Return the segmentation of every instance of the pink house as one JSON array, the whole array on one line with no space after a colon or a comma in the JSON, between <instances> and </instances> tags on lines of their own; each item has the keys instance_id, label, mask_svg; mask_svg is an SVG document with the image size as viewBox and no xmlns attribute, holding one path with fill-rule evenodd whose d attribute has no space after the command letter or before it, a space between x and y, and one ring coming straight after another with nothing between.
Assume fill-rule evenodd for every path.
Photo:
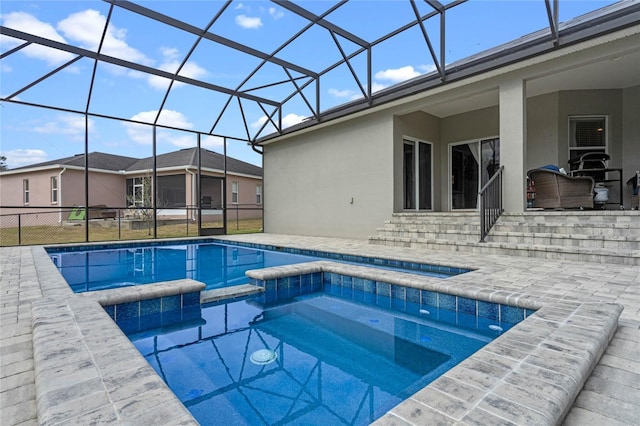
<instances>
[{"instance_id":1,"label":"pink house","mask_svg":"<svg viewBox=\"0 0 640 426\"><path fill-rule=\"evenodd\" d=\"M86 205L85 182L85 154L72 156L1 172L0 177L0 203L3 215L14 213L35 212L34 207L43 208L42 217L38 218L38 224L51 224L69 220L70 207ZM187 213L187 208L202 206L203 216L221 214L223 203L225 168L224 155L202 149L200 162L202 175L198 189L198 163L197 148L189 148L156 156L157 202L158 216L183 218L188 214L191 219L195 219L196 211L192 210ZM98 152L88 153L88 206L105 206L112 209L120 208L135 212L136 208L151 206L153 157L141 159ZM226 163L226 207L231 211L238 210L240 218L260 217L262 204L262 168L227 156ZM11 223L17 216L3 216L2 226L18 226Z\"/></svg>"}]
</instances>

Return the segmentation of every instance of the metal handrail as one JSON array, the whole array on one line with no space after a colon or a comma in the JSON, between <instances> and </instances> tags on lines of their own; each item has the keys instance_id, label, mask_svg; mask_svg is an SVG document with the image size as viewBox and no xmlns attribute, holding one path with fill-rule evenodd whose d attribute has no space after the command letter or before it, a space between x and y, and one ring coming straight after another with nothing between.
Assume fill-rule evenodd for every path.
<instances>
[{"instance_id":1,"label":"metal handrail","mask_svg":"<svg viewBox=\"0 0 640 426\"><path fill-rule=\"evenodd\" d=\"M501 166L498 170L479 191L480 203L480 242L484 242L488 233L503 212L502 188L503 186L502 179L504 166Z\"/></svg>"}]
</instances>

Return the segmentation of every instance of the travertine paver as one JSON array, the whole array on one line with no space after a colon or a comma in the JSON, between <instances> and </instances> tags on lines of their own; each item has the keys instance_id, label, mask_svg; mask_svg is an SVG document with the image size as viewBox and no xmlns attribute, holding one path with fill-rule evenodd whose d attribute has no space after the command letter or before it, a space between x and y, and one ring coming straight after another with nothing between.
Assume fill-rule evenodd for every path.
<instances>
[{"instance_id":1,"label":"travertine paver","mask_svg":"<svg viewBox=\"0 0 640 426\"><path fill-rule=\"evenodd\" d=\"M530 297L556 302L561 301L570 309L573 301L594 301L624 304L617 332L576 400L564 421L568 425L599 424L634 424L640 416L640 368L638 355L640 344L640 268L626 266L422 250L368 245L365 241L261 234L225 238L259 243L364 255L418 260L430 263L479 268L474 272L450 279L448 286L467 285L479 294L511 294L512 300L526 300ZM526 410L511 401L515 392L523 392L522 380L527 376L537 378L533 385L544 388L552 378L544 376L560 361L567 365L567 375L552 377L561 384L549 387L549 401L533 400L539 410L553 410L576 383L572 382L570 371L581 368L569 354L556 359L559 352L539 347L540 355L531 356L527 353L536 348L535 332L524 327L519 333L490 345L486 351L496 355L489 363L477 358L469 365L467 377L446 376L439 379L424 392L435 396L444 395L433 410L418 401L406 403L406 418L396 416L384 417L388 424L407 424L408 419L432 424L439 419L445 424L457 421L470 424L497 424L546 422L542 411ZM35 377L32 326L32 303L44 297L50 301L68 298L69 292L62 278L50 273L51 262L40 248L23 247L0 249L0 425L36 424ZM165 394L153 386L138 399L140 403L121 408L131 420L166 419ZM487 368L497 369L518 362L522 371L508 376L490 397L481 398L481 387L490 385L481 372ZM66 420L116 422L120 420L110 410L104 411L99 396L80 415L76 414ZM117 356L123 351L105 349L101 356L110 361L100 374L115 370L114 383L124 383L117 379L127 361ZM584 328L555 342L565 350L570 350L573 338L589 340L589 330ZM110 388L114 396L141 393L139 387ZM544 311L546 322L564 314L561 304L557 309ZM107 335L90 339L117 342L117 337ZM459 419L463 410L472 404L475 408ZM91 307L71 306L83 312L90 312ZM477 386L469 385L468 379L476 375ZM453 388L459 399L453 401L449 396ZM82 397L75 402L82 405L90 401ZM193 422L187 415L176 422ZM592 348L583 355L588 359L590 352L599 348ZM73 402L67 409L78 410ZM531 362L521 363L528 355Z\"/></svg>"}]
</instances>

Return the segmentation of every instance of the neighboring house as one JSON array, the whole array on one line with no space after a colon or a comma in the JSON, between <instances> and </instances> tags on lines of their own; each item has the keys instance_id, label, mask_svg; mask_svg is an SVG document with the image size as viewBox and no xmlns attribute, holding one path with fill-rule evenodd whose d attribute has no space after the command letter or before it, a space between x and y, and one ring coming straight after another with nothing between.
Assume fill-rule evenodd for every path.
<instances>
[{"instance_id":1,"label":"neighboring house","mask_svg":"<svg viewBox=\"0 0 640 426\"><path fill-rule=\"evenodd\" d=\"M202 176L200 193L202 197L199 204L197 180L198 162L196 148L189 148L156 156L156 162L158 195L157 204L159 216L185 218L187 207L203 206L203 215L220 215L223 204L224 156L202 148L201 163ZM0 173L0 202L3 214L34 211L33 207L68 207L85 205L84 153L71 157L63 158L6 171ZM153 157L140 159L98 152L88 153L88 192L89 206L105 206L113 208L126 208L134 212L136 207L150 206ZM235 208L239 209L238 218L261 217L262 193L262 168L233 158L227 157L227 207L236 218ZM57 222L68 220L69 210L61 210L55 216L50 214L46 222ZM196 218L196 211L190 211L190 218Z\"/></svg>"},{"instance_id":2,"label":"neighboring house","mask_svg":"<svg viewBox=\"0 0 640 426\"><path fill-rule=\"evenodd\" d=\"M549 30L533 34L454 64L448 64L449 80L441 81L437 73L424 76L377 93L371 105L356 101L326 113L320 122L312 119L287 130L284 135L273 135L261 141L265 179L265 231L272 233L365 238L374 234L394 212L440 212L478 210L478 190L500 166L504 166L504 207L506 212L523 212L527 207L527 170L550 164L568 169L568 160L586 151L600 151L610 155L608 168L622 168L622 195L619 182L609 182L610 200L622 199L624 206L630 207L630 190L625 183L640 167L640 32L638 3L622 2L567 23L561 28L559 45L555 46ZM605 207L620 210L619 203ZM615 179L619 175L612 171L608 178Z\"/></svg>"}]
</instances>

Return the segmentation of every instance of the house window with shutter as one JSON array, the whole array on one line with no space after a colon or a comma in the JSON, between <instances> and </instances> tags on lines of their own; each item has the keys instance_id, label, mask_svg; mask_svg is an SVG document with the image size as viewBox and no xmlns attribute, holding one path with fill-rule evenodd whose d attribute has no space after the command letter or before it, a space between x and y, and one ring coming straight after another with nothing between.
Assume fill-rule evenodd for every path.
<instances>
[{"instance_id":1,"label":"house window with shutter","mask_svg":"<svg viewBox=\"0 0 640 426\"><path fill-rule=\"evenodd\" d=\"M607 153L607 141L608 129L606 116L573 116L569 118L569 160L576 160L583 154L590 152Z\"/></svg>"}]
</instances>

